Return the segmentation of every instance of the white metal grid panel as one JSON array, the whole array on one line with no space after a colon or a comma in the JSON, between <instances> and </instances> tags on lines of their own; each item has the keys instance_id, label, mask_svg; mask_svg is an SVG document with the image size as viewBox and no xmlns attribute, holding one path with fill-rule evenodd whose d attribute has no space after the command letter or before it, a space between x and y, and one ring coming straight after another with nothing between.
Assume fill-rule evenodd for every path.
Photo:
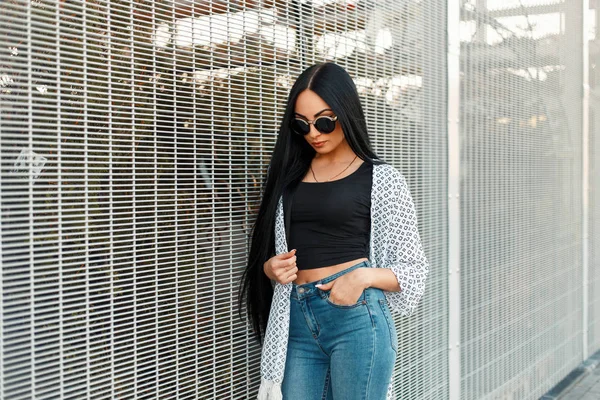
<instances>
[{"instance_id":1,"label":"white metal grid panel","mask_svg":"<svg viewBox=\"0 0 600 400\"><path fill-rule=\"evenodd\" d=\"M357 70L354 74L367 77L373 88L363 93L370 134L377 154L394 165L405 175L416 206L419 229L426 254L431 265L426 292L417 312L409 318L397 318L398 344L403 347L398 353L395 371L396 381L395 393L398 399L448 399L448 302L447 275L440 272L447 263L447 209L446 188L447 176L446 47L445 34L446 8L444 2L429 0L425 1L395 1L377 2L380 6L368 14L380 32L390 31L392 42L389 49L357 63Z\"/></svg>"},{"instance_id":2,"label":"white metal grid panel","mask_svg":"<svg viewBox=\"0 0 600 400\"><path fill-rule=\"evenodd\" d=\"M599 161L600 155L600 122L598 118L600 114L600 107L597 84L591 84L590 106L589 155L589 264L589 286L588 329L588 356L600 349L600 165ZM600 59L596 56L594 61L590 56L590 64L597 66L590 70L590 75L597 74ZM589 80L598 82L598 77Z\"/></svg>"},{"instance_id":3,"label":"white metal grid panel","mask_svg":"<svg viewBox=\"0 0 600 400\"><path fill-rule=\"evenodd\" d=\"M600 100L600 54L597 49L600 39L600 33L597 22L600 9L590 10L591 25L590 30L589 57L589 80L590 86L589 109L589 139L588 146L589 176L588 180L589 186L588 234L589 252L588 256L589 270L589 276L588 341L588 356L600 349Z\"/></svg>"},{"instance_id":4,"label":"white metal grid panel","mask_svg":"<svg viewBox=\"0 0 600 400\"><path fill-rule=\"evenodd\" d=\"M249 339L248 326L236 317L234 293L245 262L247 237L259 196L259 185L274 143L280 114L292 79L313 62L331 59L347 68L359 86L376 152L397 166L406 177L417 206L420 230L431 267L427 294L416 316L397 320L400 347L396 369L398 398L447 399L447 278L435 272L446 263L446 222L445 12L443 2L432 1L148 1L37 1L0 2L1 256L2 263L0 397L8 399L53 398L78 399L151 398L170 399L253 398L258 386L259 348Z\"/></svg>"},{"instance_id":5,"label":"white metal grid panel","mask_svg":"<svg viewBox=\"0 0 600 400\"><path fill-rule=\"evenodd\" d=\"M461 399L538 399L582 361L582 188L581 151L582 13L581 2L471 0L462 3L461 18L461 194Z\"/></svg>"}]
</instances>

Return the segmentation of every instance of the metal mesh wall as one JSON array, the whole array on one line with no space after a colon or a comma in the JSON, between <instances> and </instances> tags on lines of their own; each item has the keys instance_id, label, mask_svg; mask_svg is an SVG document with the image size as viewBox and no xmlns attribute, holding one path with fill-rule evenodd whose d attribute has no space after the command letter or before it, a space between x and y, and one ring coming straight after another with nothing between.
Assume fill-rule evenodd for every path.
<instances>
[{"instance_id":1,"label":"metal mesh wall","mask_svg":"<svg viewBox=\"0 0 600 400\"><path fill-rule=\"evenodd\" d=\"M237 317L235 294L247 255L247 236L258 206L260 185L271 153L285 99L294 77L313 62L331 60L340 63L353 75L362 99L375 152L405 174L417 208L420 233L431 265L426 293L417 313L409 318L396 317L400 348L395 369L398 399L445 399L449 397L448 329L460 323L460 399L538 398L600 346L599 170L600 138L595 86L598 55L590 46L589 225L589 308L584 311L582 263L582 10L580 2L545 1L460 0L460 99L448 99L447 78L446 2L430 0L202 1L32 1L0 2L0 173L1 247L0 397L8 399L154 398L167 399L255 398L258 385L260 349L250 338L248 325ZM449 320L447 101L460 101L460 316ZM587 355L582 351L584 314L588 317Z\"/></svg>"},{"instance_id":2,"label":"metal mesh wall","mask_svg":"<svg viewBox=\"0 0 600 400\"><path fill-rule=\"evenodd\" d=\"M461 287L461 399L537 399L565 376L582 361L582 190L581 149L582 15L581 2L551 2L474 0L461 3L461 48Z\"/></svg>"},{"instance_id":3,"label":"metal mesh wall","mask_svg":"<svg viewBox=\"0 0 600 400\"><path fill-rule=\"evenodd\" d=\"M600 348L600 226L600 165L598 159L600 155L600 125L597 119L600 115L600 106L597 93L597 83L593 82L592 87L592 94L590 98L590 112L589 149L589 250L589 265L588 286L589 294L588 321L588 356ZM590 70L590 76L595 75L599 60L596 56L593 62L590 57L591 64L597 66ZM592 79L597 82L597 78Z\"/></svg>"},{"instance_id":4,"label":"metal mesh wall","mask_svg":"<svg viewBox=\"0 0 600 400\"><path fill-rule=\"evenodd\" d=\"M292 79L312 62L332 59L348 69L360 90L376 152L406 175L417 209L420 230L431 266L427 292L418 313L409 319L397 318L400 348L396 369L398 398L447 398L447 278L437 271L446 264L446 174L445 4L435 1L148 1L39 1L0 2L1 237L2 284L0 338L0 397L13 400L34 398L97 399L132 398L165 399L254 398L258 384L260 350L249 338L247 323L237 318L234 297L247 253L246 240L259 199L259 188L276 136L280 116Z\"/></svg>"},{"instance_id":5,"label":"metal mesh wall","mask_svg":"<svg viewBox=\"0 0 600 400\"><path fill-rule=\"evenodd\" d=\"M599 91L600 75L600 54L598 50L600 35L597 25L599 9L590 10L592 23L589 46L589 82L590 86L589 107L589 141L588 146L589 168L589 202L588 221L589 243L589 263L588 288L589 294L588 321L588 356L600 348L600 160L600 95Z\"/></svg>"}]
</instances>

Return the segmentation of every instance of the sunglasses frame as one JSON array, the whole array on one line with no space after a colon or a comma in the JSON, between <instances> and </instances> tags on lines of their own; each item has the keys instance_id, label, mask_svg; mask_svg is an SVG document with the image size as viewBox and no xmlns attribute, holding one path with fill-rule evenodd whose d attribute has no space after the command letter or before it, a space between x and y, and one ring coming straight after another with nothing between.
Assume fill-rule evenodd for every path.
<instances>
[{"instance_id":1,"label":"sunglasses frame","mask_svg":"<svg viewBox=\"0 0 600 400\"><path fill-rule=\"evenodd\" d=\"M316 121L322 118L325 118L330 120L334 122L334 129L335 131L335 123L338 119L337 115L333 117L331 116L324 115L318 117L313 120L306 120L301 118L295 117L291 124L290 123L290 128L295 134L299 135L304 136L310 133L310 124L311 124L316 127L314 128L318 131L323 134L328 134L334 131L329 132L324 132L318 129L318 128L315 124ZM292 128L293 123L295 120L299 120L307 124L309 128L308 132L303 134L299 132L298 132Z\"/></svg>"}]
</instances>

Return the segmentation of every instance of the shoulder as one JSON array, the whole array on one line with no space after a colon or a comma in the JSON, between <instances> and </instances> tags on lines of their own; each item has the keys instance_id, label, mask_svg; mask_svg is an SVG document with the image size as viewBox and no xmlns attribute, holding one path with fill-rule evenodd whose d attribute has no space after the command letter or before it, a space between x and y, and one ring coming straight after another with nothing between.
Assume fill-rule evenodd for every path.
<instances>
[{"instance_id":1,"label":"shoulder","mask_svg":"<svg viewBox=\"0 0 600 400\"><path fill-rule=\"evenodd\" d=\"M404 176L400 171L400 170L391 164L387 163L373 165L378 174L382 179L384 181L396 187L401 188L406 185L406 180Z\"/></svg>"}]
</instances>

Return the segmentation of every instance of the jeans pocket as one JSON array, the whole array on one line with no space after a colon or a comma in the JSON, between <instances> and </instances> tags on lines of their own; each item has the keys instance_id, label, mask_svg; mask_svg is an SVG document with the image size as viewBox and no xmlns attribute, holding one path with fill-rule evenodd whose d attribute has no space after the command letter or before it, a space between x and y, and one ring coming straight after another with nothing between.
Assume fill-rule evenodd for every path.
<instances>
[{"instance_id":1,"label":"jeans pocket","mask_svg":"<svg viewBox=\"0 0 600 400\"><path fill-rule=\"evenodd\" d=\"M363 291L356 302L352 304L348 305L340 304L335 303L330 300L330 291L326 291L325 294L325 299L326 303L334 307L342 309L348 309L355 308L361 305L366 303L365 296L365 292L363 289Z\"/></svg>"},{"instance_id":2,"label":"jeans pocket","mask_svg":"<svg viewBox=\"0 0 600 400\"><path fill-rule=\"evenodd\" d=\"M386 298L381 298L383 299L378 299L378 303L379 303L384 316L387 322L388 327L390 335L390 339L391 347L397 355L397 345L398 347L397 333L394 320Z\"/></svg>"}]
</instances>

